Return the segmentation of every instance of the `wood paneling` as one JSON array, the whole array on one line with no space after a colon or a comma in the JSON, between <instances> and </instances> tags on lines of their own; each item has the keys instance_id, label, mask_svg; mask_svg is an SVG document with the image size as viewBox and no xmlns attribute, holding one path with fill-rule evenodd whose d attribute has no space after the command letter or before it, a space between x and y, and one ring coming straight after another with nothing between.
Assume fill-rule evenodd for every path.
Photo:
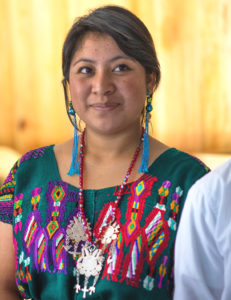
<instances>
[{"instance_id":1,"label":"wood paneling","mask_svg":"<svg viewBox=\"0 0 231 300\"><path fill-rule=\"evenodd\" d=\"M231 2L227 0L187 0L145 0L110 1L94 0L89 1L71 0L0 0L0 92L0 144L13 147L22 153L30 149L44 145L59 142L72 136L73 130L66 115L61 81L62 77L61 66L61 54L64 37L76 17L86 13L89 8L94 8L100 5L111 3L128 7L141 18L152 33L160 60L162 72L161 84L154 98L154 110L152 119L153 127L153 135L169 145L191 152L231 152L231 94L230 90L231 66Z\"/></svg>"}]
</instances>

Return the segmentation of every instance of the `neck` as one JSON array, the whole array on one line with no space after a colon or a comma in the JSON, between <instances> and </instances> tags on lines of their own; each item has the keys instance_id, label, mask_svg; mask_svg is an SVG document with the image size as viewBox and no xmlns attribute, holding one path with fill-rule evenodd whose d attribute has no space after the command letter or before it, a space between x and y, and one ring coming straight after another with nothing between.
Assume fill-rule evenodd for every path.
<instances>
[{"instance_id":1,"label":"neck","mask_svg":"<svg viewBox=\"0 0 231 300\"><path fill-rule=\"evenodd\" d=\"M121 133L117 134L113 134L107 135L93 132L87 128L85 134L86 156L90 159L101 161L105 161L122 157L126 157L126 156L130 158L133 154L139 143L141 134L141 127L136 126L139 128L135 127Z\"/></svg>"}]
</instances>

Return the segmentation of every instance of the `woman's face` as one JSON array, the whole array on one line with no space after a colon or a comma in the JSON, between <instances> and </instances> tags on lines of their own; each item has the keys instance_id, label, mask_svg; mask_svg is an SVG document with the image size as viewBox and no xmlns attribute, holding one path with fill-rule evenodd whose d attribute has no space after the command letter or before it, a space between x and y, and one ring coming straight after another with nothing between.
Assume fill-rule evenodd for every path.
<instances>
[{"instance_id":1,"label":"woman's face","mask_svg":"<svg viewBox=\"0 0 231 300\"><path fill-rule=\"evenodd\" d=\"M81 44L75 53L71 62L69 78L70 90L73 106L80 119L84 121L88 130L92 130L106 134L113 134L132 126L140 127L140 119L146 97L147 89L152 92L153 84L153 76L151 74L147 84L147 78L144 67L136 60L126 55L118 46L114 39L108 35L90 32L85 35Z\"/></svg>"}]
</instances>

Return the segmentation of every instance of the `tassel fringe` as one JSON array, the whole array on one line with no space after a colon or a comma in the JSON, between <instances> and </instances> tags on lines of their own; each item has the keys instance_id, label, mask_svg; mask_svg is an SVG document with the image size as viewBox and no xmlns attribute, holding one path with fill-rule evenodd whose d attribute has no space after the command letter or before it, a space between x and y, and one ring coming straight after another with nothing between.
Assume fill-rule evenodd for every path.
<instances>
[{"instance_id":1,"label":"tassel fringe","mask_svg":"<svg viewBox=\"0 0 231 300\"><path fill-rule=\"evenodd\" d=\"M78 146L79 138L77 132L77 128L76 119L74 116L74 124L75 122L74 129L74 136L72 152L72 160L69 171L67 174L71 176L72 175L76 174L79 175L80 173L79 161L78 154Z\"/></svg>"},{"instance_id":2,"label":"tassel fringe","mask_svg":"<svg viewBox=\"0 0 231 300\"><path fill-rule=\"evenodd\" d=\"M140 167L138 172L141 173L146 173L148 172L149 156L149 123L147 115L146 114L145 122L145 126L143 140L143 145L142 158ZM147 113L148 115L148 112Z\"/></svg>"}]
</instances>

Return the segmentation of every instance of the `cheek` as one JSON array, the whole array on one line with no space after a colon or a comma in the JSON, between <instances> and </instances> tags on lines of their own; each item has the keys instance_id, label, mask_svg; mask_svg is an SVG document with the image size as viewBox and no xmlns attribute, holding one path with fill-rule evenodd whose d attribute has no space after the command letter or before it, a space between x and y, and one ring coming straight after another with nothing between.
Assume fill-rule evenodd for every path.
<instances>
[{"instance_id":1,"label":"cheek","mask_svg":"<svg viewBox=\"0 0 231 300\"><path fill-rule=\"evenodd\" d=\"M142 110L144 106L146 97L146 88L145 84L141 84L141 82L136 79L136 80L133 81L128 83L126 86L126 90L129 101L128 105L131 105L133 109L138 110Z\"/></svg>"},{"instance_id":2,"label":"cheek","mask_svg":"<svg viewBox=\"0 0 231 300\"><path fill-rule=\"evenodd\" d=\"M75 103L73 102L81 102L82 100L83 97L84 99L84 95L86 92L86 90L81 83L76 82L76 81L74 82L70 80L70 93L73 104Z\"/></svg>"}]
</instances>

